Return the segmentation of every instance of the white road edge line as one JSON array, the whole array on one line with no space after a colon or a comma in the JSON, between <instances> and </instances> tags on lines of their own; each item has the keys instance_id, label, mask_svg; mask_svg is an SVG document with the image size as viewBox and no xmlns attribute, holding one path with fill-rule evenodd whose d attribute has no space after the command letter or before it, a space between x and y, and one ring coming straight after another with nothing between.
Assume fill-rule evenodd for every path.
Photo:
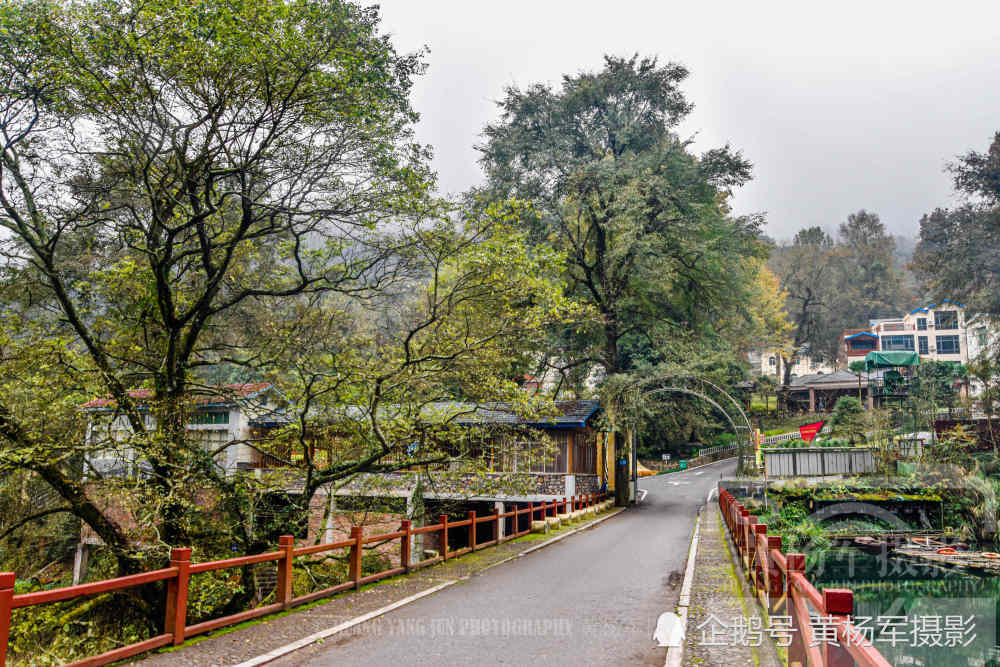
<instances>
[{"instance_id":1,"label":"white road edge line","mask_svg":"<svg viewBox=\"0 0 1000 667\"><path fill-rule=\"evenodd\" d=\"M707 496L706 499L706 505L711 502L712 496L717 492L718 488L714 485L709 491Z\"/></svg>"},{"instance_id":2,"label":"white road edge line","mask_svg":"<svg viewBox=\"0 0 1000 667\"><path fill-rule=\"evenodd\" d=\"M682 638L680 647L668 648L665 660L665 667L680 667L682 663L686 635L688 608L690 604L690 595L693 582L694 568L699 537L701 512L697 517L690 548L683 582L678 602L677 612L682 628Z\"/></svg>"},{"instance_id":3,"label":"white road edge line","mask_svg":"<svg viewBox=\"0 0 1000 667\"><path fill-rule=\"evenodd\" d=\"M642 493L641 498L640 496L639 502L641 502L645 501L645 499L648 493L648 489L639 489Z\"/></svg>"},{"instance_id":4,"label":"white road edge line","mask_svg":"<svg viewBox=\"0 0 1000 667\"><path fill-rule=\"evenodd\" d=\"M246 661L239 663L232 667L254 667L264 665L316 642L363 623L451 586L461 581L469 579L472 575L468 575L459 579L444 582L386 606L332 627L313 634ZM475 573L478 574L492 568L522 557L605 521L623 512L627 508L621 508L605 516L596 519L567 533L492 564Z\"/></svg>"},{"instance_id":5,"label":"white road edge line","mask_svg":"<svg viewBox=\"0 0 1000 667\"><path fill-rule=\"evenodd\" d=\"M350 620L333 627L326 629L234 666L235 667L255 667L266 664L306 646L346 630L422 598L458 583L458 580L449 580L386 606Z\"/></svg>"}]
</instances>

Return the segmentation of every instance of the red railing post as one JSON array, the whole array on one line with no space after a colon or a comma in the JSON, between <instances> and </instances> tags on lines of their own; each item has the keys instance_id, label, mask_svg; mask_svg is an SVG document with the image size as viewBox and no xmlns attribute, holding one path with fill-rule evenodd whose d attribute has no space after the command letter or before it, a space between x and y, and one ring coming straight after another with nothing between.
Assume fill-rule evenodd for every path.
<instances>
[{"instance_id":1,"label":"red railing post","mask_svg":"<svg viewBox=\"0 0 1000 667\"><path fill-rule=\"evenodd\" d=\"M279 539L279 550L284 555L277 563L277 576L276 603L281 604L285 610L290 608L294 594L293 585L294 539L292 535L281 535Z\"/></svg>"},{"instance_id":2,"label":"red railing post","mask_svg":"<svg viewBox=\"0 0 1000 667\"><path fill-rule=\"evenodd\" d=\"M16 575L12 572L0 573L0 667L6 664L6 657L7 653L11 620L12 604Z\"/></svg>"},{"instance_id":3,"label":"red railing post","mask_svg":"<svg viewBox=\"0 0 1000 667\"><path fill-rule=\"evenodd\" d=\"M767 585L765 580L766 572L766 559L770 556L766 551L766 541L767 525L758 523L753 526L752 540L753 538L753 550L756 556L754 559L755 563L753 572L754 576L754 586L758 591L765 590ZM761 554L761 543L763 542L765 548L765 552Z\"/></svg>"},{"instance_id":4,"label":"red railing post","mask_svg":"<svg viewBox=\"0 0 1000 667\"><path fill-rule=\"evenodd\" d=\"M470 522L469 527L469 539L468 539L470 550L475 552L477 543L476 526L476 511L469 511L467 517Z\"/></svg>"},{"instance_id":5,"label":"red railing post","mask_svg":"<svg viewBox=\"0 0 1000 667\"><path fill-rule=\"evenodd\" d=\"M405 533L401 538L400 558L401 560L401 565L407 573L410 571L411 563L411 520L402 520L401 525L401 530Z\"/></svg>"},{"instance_id":6,"label":"red railing post","mask_svg":"<svg viewBox=\"0 0 1000 667\"><path fill-rule=\"evenodd\" d=\"M774 615L777 611L777 605L782 595L782 588L781 573L777 563L772 555L774 551L780 552L782 548L782 537L769 535L766 537L767 543L768 558L767 563L769 576L768 585L768 613Z\"/></svg>"},{"instance_id":7,"label":"red railing post","mask_svg":"<svg viewBox=\"0 0 1000 667\"><path fill-rule=\"evenodd\" d=\"M752 515L747 511L745 518L743 539L744 549L744 565L746 570L750 569L752 551L754 547L753 541L754 535L754 526L757 521L757 517Z\"/></svg>"},{"instance_id":8,"label":"red railing post","mask_svg":"<svg viewBox=\"0 0 1000 667\"><path fill-rule=\"evenodd\" d=\"M360 580L362 576L363 534L363 527L359 526L352 526L350 535L350 539L354 540L354 544L351 544L349 558L349 577L354 583L355 590L360 588Z\"/></svg>"},{"instance_id":9,"label":"red railing post","mask_svg":"<svg viewBox=\"0 0 1000 667\"><path fill-rule=\"evenodd\" d=\"M443 560L447 560L448 556L448 514L442 514L439 518L439 522L442 526L441 535L441 554Z\"/></svg>"},{"instance_id":10,"label":"red railing post","mask_svg":"<svg viewBox=\"0 0 1000 667\"><path fill-rule=\"evenodd\" d=\"M569 501L567 497L563 497L562 506L562 512L563 514L567 514L569 513L568 504Z\"/></svg>"},{"instance_id":11,"label":"red railing post","mask_svg":"<svg viewBox=\"0 0 1000 667\"><path fill-rule=\"evenodd\" d=\"M805 565L805 554L789 553L786 557L787 569L785 585L787 595L785 606L788 615L792 617L791 643L787 648L787 665L793 665L797 663L803 666L808 664L807 652L804 637L805 628L803 622L808 626L809 619L799 619L795 602L796 594L792 579L794 573L804 573Z\"/></svg>"},{"instance_id":12,"label":"red railing post","mask_svg":"<svg viewBox=\"0 0 1000 667\"><path fill-rule=\"evenodd\" d=\"M170 566L178 568L178 572L176 576L168 580L167 589L165 626L165 633L173 635L172 642L174 646L183 645L185 638L188 592L189 588L191 548L173 548L170 555Z\"/></svg>"},{"instance_id":13,"label":"red railing post","mask_svg":"<svg viewBox=\"0 0 1000 667\"><path fill-rule=\"evenodd\" d=\"M505 519L500 517L500 510L494 506L493 513L493 519L494 529L493 534L496 545L500 545L500 534L501 520L505 523ZM514 530L515 534L517 532L515 524ZM515 521L516 519L516 513L515 515ZM506 511L506 504L505 509Z\"/></svg>"},{"instance_id":14,"label":"red railing post","mask_svg":"<svg viewBox=\"0 0 1000 667\"><path fill-rule=\"evenodd\" d=\"M854 603L852 591L847 589L824 589L822 593L823 599L823 614L832 618L834 623L837 628L844 626L853 612ZM838 641L836 646L831 642L826 642L823 647L824 667L854 667L855 663L844 642Z\"/></svg>"}]
</instances>

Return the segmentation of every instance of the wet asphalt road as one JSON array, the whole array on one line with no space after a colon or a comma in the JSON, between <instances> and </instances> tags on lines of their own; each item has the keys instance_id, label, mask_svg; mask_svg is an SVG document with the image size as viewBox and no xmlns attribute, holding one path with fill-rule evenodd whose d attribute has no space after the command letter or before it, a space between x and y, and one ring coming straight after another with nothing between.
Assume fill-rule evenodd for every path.
<instances>
[{"instance_id":1,"label":"wet asphalt road","mask_svg":"<svg viewBox=\"0 0 1000 667\"><path fill-rule=\"evenodd\" d=\"M655 646L652 635L658 615L676 606L696 511L721 475L731 475L735 469L735 459L691 471L643 479L639 487L649 490L643 502L595 527L385 615L329 640L303 663L312 666L507 665L663 665L666 650Z\"/></svg>"}]
</instances>

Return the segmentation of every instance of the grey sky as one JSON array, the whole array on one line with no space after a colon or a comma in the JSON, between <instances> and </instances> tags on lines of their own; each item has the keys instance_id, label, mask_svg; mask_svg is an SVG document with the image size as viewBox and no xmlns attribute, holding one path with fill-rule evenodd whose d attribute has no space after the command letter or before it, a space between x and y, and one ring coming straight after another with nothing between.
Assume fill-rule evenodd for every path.
<instances>
[{"instance_id":1,"label":"grey sky","mask_svg":"<svg viewBox=\"0 0 1000 667\"><path fill-rule=\"evenodd\" d=\"M955 204L944 163L969 150L985 150L1000 122L1000 1L931 3L883 1L826 3L593 0L562 1L548 0L384 0L381 4L385 28L403 51L429 46L429 70L417 86L413 102L422 115L418 139L434 146L441 188L448 193L461 191L481 180L474 149L483 125L496 117L495 103L506 86L558 81L561 74L600 68L602 53L655 55L685 64L692 73L683 90L696 107L681 134L695 137L698 151L729 142L755 163L755 180L736 195L737 212L767 211L769 234L783 239L807 224L833 228L851 212L863 207L878 212L892 233L916 235L920 215L936 206Z\"/></svg>"}]
</instances>

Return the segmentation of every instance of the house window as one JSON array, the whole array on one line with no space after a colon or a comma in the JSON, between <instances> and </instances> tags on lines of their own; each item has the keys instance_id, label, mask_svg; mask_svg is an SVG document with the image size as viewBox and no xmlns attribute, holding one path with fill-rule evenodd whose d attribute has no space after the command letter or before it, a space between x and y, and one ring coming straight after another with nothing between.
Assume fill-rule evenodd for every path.
<instances>
[{"instance_id":1,"label":"house window","mask_svg":"<svg viewBox=\"0 0 1000 667\"><path fill-rule=\"evenodd\" d=\"M917 318L917 330L923 331L927 329L927 318Z\"/></svg>"},{"instance_id":2,"label":"house window","mask_svg":"<svg viewBox=\"0 0 1000 667\"><path fill-rule=\"evenodd\" d=\"M882 339L882 351L914 351L914 340L913 336L895 335L890 336L884 336Z\"/></svg>"},{"instance_id":3,"label":"house window","mask_svg":"<svg viewBox=\"0 0 1000 667\"><path fill-rule=\"evenodd\" d=\"M978 344L981 349L987 347L987 336L985 328L977 329L976 335Z\"/></svg>"},{"instance_id":4,"label":"house window","mask_svg":"<svg viewBox=\"0 0 1000 667\"><path fill-rule=\"evenodd\" d=\"M869 350L874 350L875 344L873 340L868 339L852 340L850 344L852 350L862 351Z\"/></svg>"},{"instance_id":5,"label":"house window","mask_svg":"<svg viewBox=\"0 0 1000 667\"><path fill-rule=\"evenodd\" d=\"M501 445L503 449L501 453L500 468L504 471L526 473L567 473L568 437L567 432L555 432L548 434L552 441L551 445L539 440L504 440Z\"/></svg>"},{"instance_id":6,"label":"house window","mask_svg":"<svg viewBox=\"0 0 1000 667\"><path fill-rule=\"evenodd\" d=\"M776 358L772 356L772 357L769 358L769 366L776 366Z\"/></svg>"},{"instance_id":7,"label":"house window","mask_svg":"<svg viewBox=\"0 0 1000 667\"><path fill-rule=\"evenodd\" d=\"M951 329L958 329L958 315L957 311L935 311L935 328L948 330Z\"/></svg>"},{"instance_id":8,"label":"house window","mask_svg":"<svg viewBox=\"0 0 1000 667\"><path fill-rule=\"evenodd\" d=\"M929 346L928 345L928 336L919 336L918 339L918 353L921 355L927 355Z\"/></svg>"},{"instance_id":9,"label":"house window","mask_svg":"<svg viewBox=\"0 0 1000 667\"><path fill-rule=\"evenodd\" d=\"M190 424L198 425L227 424L229 423L229 411L216 411L214 412L204 412L193 415L190 420Z\"/></svg>"},{"instance_id":10,"label":"house window","mask_svg":"<svg viewBox=\"0 0 1000 667\"><path fill-rule=\"evenodd\" d=\"M946 336L936 336L936 350L937 354L960 354L959 336L955 335L950 335Z\"/></svg>"}]
</instances>

